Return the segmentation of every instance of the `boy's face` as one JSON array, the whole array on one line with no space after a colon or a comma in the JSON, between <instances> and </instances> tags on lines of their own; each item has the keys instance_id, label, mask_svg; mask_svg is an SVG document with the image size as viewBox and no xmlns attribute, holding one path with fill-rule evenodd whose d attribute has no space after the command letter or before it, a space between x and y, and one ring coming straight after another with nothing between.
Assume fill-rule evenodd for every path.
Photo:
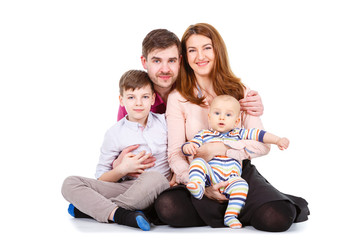
<instances>
[{"instance_id":1,"label":"boy's face","mask_svg":"<svg viewBox=\"0 0 360 240\"><path fill-rule=\"evenodd\" d=\"M165 89L170 89L176 80L179 72L180 65L180 61L179 52L175 45L165 49L156 49L150 52L146 59L143 55L141 58L142 64L145 70L146 69L151 80L153 81L155 90L160 91L158 90Z\"/></svg>"},{"instance_id":2,"label":"boy's face","mask_svg":"<svg viewBox=\"0 0 360 240\"><path fill-rule=\"evenodd\" d=\"M229 131L234 128L238 125L240 121L239 114L239 107L235 106L236 102L230 101L225 101L219 100L217 101L213 101L211 105L210 111L208 116L209 118L209 125L211 129L224 133Z\"/></svg>"},{"instance_id":3,"label":"boy's face","mask_svg":"<svg viewBox=\"0 0 360 240\"><path fill-rule=\"evenodd\" d=\"M128 120L133 122L137 122L144 126L146 125L148 115L150 111L151 107L155 101L155 93L152 92L150 84L146 86L132 90L130 89L124 90L123 95L119 97L121 106L124 106L128 114Z\"/></svg>"}]
</instances>

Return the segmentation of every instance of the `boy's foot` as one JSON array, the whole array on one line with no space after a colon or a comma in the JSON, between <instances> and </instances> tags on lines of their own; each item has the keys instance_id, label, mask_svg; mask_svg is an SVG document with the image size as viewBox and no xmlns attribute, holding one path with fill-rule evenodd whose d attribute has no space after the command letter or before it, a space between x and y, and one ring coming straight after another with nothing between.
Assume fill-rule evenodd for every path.
<instances>
[{"instance_id":1,"label":"boy's foot","mask_svg":"<svg viewBox=\"0 0 360 240\"><path fill-rule=\"evenodd\" d=\"M92 218L92 217L82 212L76 208L73 204L69 204L68 211L68 212L72 217L77 218Z\"/></svg>"},{"instance_id":2,"label":"boy's foot","mask_svg":"<svg viewBox=\"0 0 360 240\"><path fill-rule=\"evenodd\" d=\"M132 211L124 209L120 207L117 207L119 208L115 211L114 218L114 222L119 224L142 229L144 231L149 231L150 229L150 223L147 219L143 212L139 211Z\"/></svg>"}]
</instances>

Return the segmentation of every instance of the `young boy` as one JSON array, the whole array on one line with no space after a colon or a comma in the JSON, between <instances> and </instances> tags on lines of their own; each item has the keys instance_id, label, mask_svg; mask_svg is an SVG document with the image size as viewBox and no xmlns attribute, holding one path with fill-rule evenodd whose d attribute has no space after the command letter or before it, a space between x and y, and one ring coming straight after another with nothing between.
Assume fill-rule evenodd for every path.
<instances>
[{"instance_id":1,"label":"young boy","mask_svg":"<svg viewBox=\"0 0 360 240\"><path fill-rule=\"evenodd\" d=\"M129 210L136 206L137 210L142 210L150 206L161 192L169 188L169 181L171 173L167 159L167 128L164 114L156 114L149 111L155 100L155 95L152 83L145 71L131 70L123 74L119 82L120 92L120 104L125 107L128 114L114 125L106 132L102 146L100 156L95 175L98 180L73 176L68 178L64 181L62 194L70 203L69 213L75 217L92 217L101 222L113 221L119 224L140 228L145 231L150 230L150 223L142 212ZM133 145L138 145L138 148L131 153L126 154L120 163L113 167L113 162L124 149ZM151 155L156 159L155 163L143 163ZM130 173L139 175L136 179L127 177Z\"/></svg>"},{"instance_id":2,"label":"young boy","mask_svg":"<svg viewBox=\"0 0 360 240\"><path fill-rule=\"evenodd\" d=\"M120 105L126 107L127 115L119 121L107 131L101 150L102 153L98 164L95 176L100 180L113 182L117 181L125 176L121 171L121 167L113 166L113 163L116 158L126 147L134 145L140 145L137 149L133 151L133 155L143 151L147 152L144 158L151 155L156 158L155 166L148 170L156 170L163 174L169 180L171 173L168 163L166 154L167 146L167 128L164 114L157 114L149 111L155 100L155 95L153 85L146 72L138 70L131 70L123 74L119 82L120 92L119 101L120 99ZM141 168L133 171L140 174L144 172Z\"/></svg>"},{"instance_id":3,"label":"young boy","mask_svg":"<svg viewBox=\"0 0 360 240\"><path fill-rule=\"evenodd\" d=\"M248 185L245 180L241 178L242 169L241 164L237 160L224 156L216 156L207 163L203 159L199 158L193 160L190 165L189 172L189 177L190 181L187 185L188 189L195 198L200 199L203 197L205 186L209 186L223 181L227 181L228 185L222 189L222 193L230 200L224 216L224 224L232 228L241 228L242 225L237 218L242 207L244 206L248 190ZM289 140L285 138L281 138L259 129L244 129L234 128L240 123L240 104L234 97L226 95L222 95L214 98L211 104L208 117L210 130L202 130L191 140L182 146L183 153L188 156L195 155L199 147L203 144L209 142L249 140L255 140L265 143L276 144L282 150L287 148L289 144Z\"/></svg>"}]
</instances>

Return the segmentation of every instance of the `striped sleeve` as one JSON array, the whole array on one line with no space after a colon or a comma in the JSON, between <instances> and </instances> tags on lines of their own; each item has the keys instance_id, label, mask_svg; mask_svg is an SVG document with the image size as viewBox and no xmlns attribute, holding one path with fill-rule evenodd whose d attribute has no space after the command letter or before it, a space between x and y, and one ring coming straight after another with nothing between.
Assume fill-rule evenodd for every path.
<instances>
[{"instance_id":1,"label":"striped sleeve","mask_svg":"<svg viewBox=\"0 0 360 240\"><path fill-rule=\"evenodd\" d=\"M266 132L266 131L260 129L254 128L248 129L240 128L242 129L238 129L238 136L240 140L253 140L261 142L263 142L263 138Z\"/></svg>"},{"instance_id":2,"label":"striped sleeve","mask_svg":"<svg viewBox=\"0 0 360 240\"><path fill-rule=\"evenodd\" d=\"M202 130L200 131L194 136L195 137L188 142L192 142L196 144L200 147L204 144L204 134L206 134L207 130Z\"/></svg>"}]
</instances>

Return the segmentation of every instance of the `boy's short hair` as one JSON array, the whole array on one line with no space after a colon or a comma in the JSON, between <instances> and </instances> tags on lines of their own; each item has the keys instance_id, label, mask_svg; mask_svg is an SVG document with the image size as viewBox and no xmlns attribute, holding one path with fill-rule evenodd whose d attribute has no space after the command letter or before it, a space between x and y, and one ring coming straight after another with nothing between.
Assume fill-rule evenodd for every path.
<instances>
[{"instance_id":1,"label":"boy's short hair","mask_svg":"<svg viewBox=\"0 0 360 240\"><path fill-rule=\"evenodd\" d=\"M120 95L123 96L124 91L129 90L129 89L133 90L144 87L148 85L150 85L153 94L154 92L154 88L153 84L148 75L147 72L140 70L130 70L126 72L125 72L120 79L119 84L120 91Z\"/></svg>"},{"instance_id":2,"label":"boy's short hair","mask_svg":"<svg viewBox=\"0 0 360 240\"><path fill-rule=\"evenodd\" d=\"M180 55L181 49L181 44L179 38L172 32L166 29L155 29L148 33L144 39L142 43L142 55L147 59L148 54L153 50L156 49L165 49L170 47L174 45L176 46Z\"/></svg>"}]
</instances>

